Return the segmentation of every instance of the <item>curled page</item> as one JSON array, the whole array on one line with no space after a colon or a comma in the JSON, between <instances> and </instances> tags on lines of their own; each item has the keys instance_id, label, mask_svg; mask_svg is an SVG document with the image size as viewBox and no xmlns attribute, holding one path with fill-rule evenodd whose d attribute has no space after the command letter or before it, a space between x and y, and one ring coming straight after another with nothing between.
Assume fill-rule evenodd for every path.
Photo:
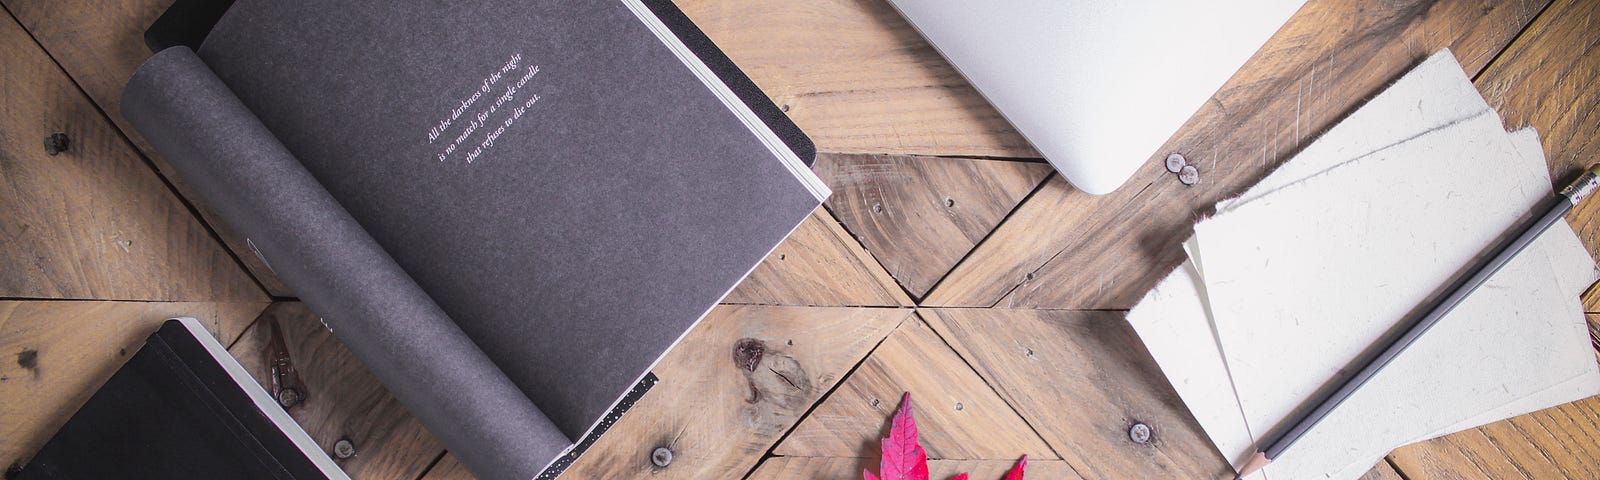
<instances>
[{"instance_id":1,"label":"curled page","mask_svg":"<svg viewBox=\"0 0 1600 480\"><path fill-rule=\"evenodd\" d=\"M346 211L259 120L189 48L176 46L156 54L137 71L127 85L122 101L124 114L195 190L256 248L268 265L317 312L334 333L415 416L474 473L485 478L532 478L573 442L559 430Z\"/></svg>"}]
</instances>

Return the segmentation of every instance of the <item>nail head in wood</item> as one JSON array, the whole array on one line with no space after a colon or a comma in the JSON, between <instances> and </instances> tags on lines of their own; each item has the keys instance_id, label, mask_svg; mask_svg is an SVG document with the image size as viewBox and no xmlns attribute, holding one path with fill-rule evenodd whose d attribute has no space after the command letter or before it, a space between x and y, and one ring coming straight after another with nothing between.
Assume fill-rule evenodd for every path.
<instances>
[{"instance_id":1,"label":"nail head in wood","mask_svg":"<svg viewBox=\"0 0 1600 480\"><path fill-rule=\"evenodd\" d=\"M334 456L339 459L347 459L353 457L356 453L356 451L352 441L346 438L340 438L335 444L333 450Z\"/></svg>"},{"instance_id":2,"label":"nail head in wood","mask_svg":"<svg viewBox=\"0 0 1600 480\"><path fill-rule=\"evenodd\" d=\"M291 408L297 405L302 401L302 397L297 389L291 388L285 388L278 393L277 399L281 406L286 409Z\"/></svg>"},{"instance_id":3,"label":"nail head in wood","mask_svg":"<svg viewBox=\"0 0 1600 480\"><path fill-rule=\"evenodd\" d=\"M658 467L665 467L669 466L673 459L673 452L669 449L665 447L658 447L651 453L651 460L654 465Z\"/></svg>"},{"instance_id":4,"label":"nail head in wood","mask_svg":"<svg viewBox=\"0 0 1600 480\"><path fill-rule=\"evenodd\" d=\"M1200 181L1200 177L1196 168L1192 165L1187 165L1182 167L1178 173L1178 177L1181 183L1188 185L1197 185Z\"/></svg>"},{"instance_id":5,"label":"nail head in wood","mask_svg":"<svg viewBox=\"0 0 1600 480\"><path fill-rule=\"evenodd\" d=\"M45 151L49 156L54 156L67 151L70 145L70 141L67 135L63 132L56 132L46 137L43 142Z\"/></svg>"},{"instance_id":6,"label":"nail head in wood","mask_svg":"<svg viewBox=\"0 0 1600 480\"><path fill-rule=\"evenodd\" d=\"M1151 438L1151 430L1148 425L1141 423L1134 423L1129 430L1129 436L1130 440L1137 444L1144 445L1149 443Z\"/></svg>"},{"instance_id":7,"label":"nail head in wood","mask_svg":"<svg viewBox=\"0 0 1600 480\"><path fill-rule=\"evenodd\" d=\"M1172 173L1179 173L1182 168L1188 165L1185 157L1178 153L1172 153L1166 158L1165 165L1167 170Z\"/></svg>"}]
</instances>

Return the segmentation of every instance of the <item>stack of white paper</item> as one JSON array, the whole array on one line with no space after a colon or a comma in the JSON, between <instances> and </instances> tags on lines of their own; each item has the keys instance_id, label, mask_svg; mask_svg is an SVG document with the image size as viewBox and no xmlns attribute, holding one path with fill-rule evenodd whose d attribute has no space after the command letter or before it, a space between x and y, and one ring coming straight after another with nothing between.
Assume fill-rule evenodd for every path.
<instances>
[{"instance_id":1,"label":"stack of white paper","mask_svg":"<svg viewBox=\"0 0 1600 480\"><path fill-rule=\"evenodd\" d=\"M1242 196L1219 204L1216 215L1199 223L1186 247L1190 260L1162 281L1129 314L1128 319L1218 449L1236 466L1321 388L1360 366L1353 363L1525 216L1553 194L1538 136L1531 129L1508 133L1447 50L1431 57ZM1578 296L1597 278L1593 260L1565 222L1553 227L1255 479L1356 478L1396 447L1600 393L1600 378Z\"/></svg>"}]
</instances>

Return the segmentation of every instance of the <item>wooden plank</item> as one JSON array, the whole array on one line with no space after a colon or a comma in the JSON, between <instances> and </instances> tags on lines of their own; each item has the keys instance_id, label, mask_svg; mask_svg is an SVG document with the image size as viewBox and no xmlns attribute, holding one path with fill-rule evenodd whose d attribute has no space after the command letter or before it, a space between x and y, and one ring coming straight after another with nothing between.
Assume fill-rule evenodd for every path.
<instances>
[{"instance_id":1,"label":"wooden plank","mask_svg":"<svg viewBox=\"0 0 1600 480\"><path fill-rule=\"evenodd\" d=\"M1080 473L1089 478L1223 478L1232 471L1164 378L1138 338L1119 312L973 309L922 310L931 325L1027 420L1054 449ZM1129 432L1138 423L1150 428L1150 440L1144 444L1133 441Z\"/></svg>"},{"instance_id":2,"label":"wooden plank","mask_svg":"<svg viewBox=\"0 0 1600 480\"><path fill-rule=\"evenodd\" d=\"M124 86L132 73L151 53L143 42L143 33L174 0L128 0L116 2L100 2L81 0L0 0L10 12L61 66L86 95L122 128L127 126L121 112L119 99ZM129 136L140 143L140 150L149 151L141 137Z\"/></svg>"},{"instance_id":3,"label":"wooden plank","mask_svg":"<svg viewBox=\"0 0 1600 480\"><path fill-rule=\"evenodd\" d=\"M156 168L182 197L188 201L223 241L226 246L272 296L286 297L294 295L250 249L244 238L234 233L204 202L200 202L186 184L121 115L120 98L123 87L134 71L151 53L143 43L142 33L174 0L128 0L113 2L86 0L0 0L34 37L120 131Z\"/></svg>"},{"instance_id":4,"label":"wooden plank","mask_svg":"<svg viewBox=\"0 0 1600 480\"><path fill-rule=\"evenodd\" d=\"M1506 478L1600 478L1600 396L1540 411L1398 449L1388 457L1403 475L1409 478L1497 479Z\"/></svg>"},{"instance_id":5,"label":"wooden plank","mask_svg":"<svg viewBox=\"0 0 1600 480\"><path fill-rule=\"evenodd\" d=\"M1582 295L1585 313L1600 313L1600 284L1596 284L1590 286ZM1583 218L1589 215L1587 207L1576 210L1577 219L1569 216L1568 221L1575 229L1579 228L1580 222L1587 223L1591 221ZM1585 240L1585 245L1595 245ZM1591 326L1594 321L1591 317Z\"/></svg>"},{"instance_id":6,"label":"wooden plank","mask_svg":"<svg viewBox=\"0 0 1600 480\"><path fill-rule=\"evenodd\" d=\"M1104 309L1127 308L1182 259L1179 243L1189 236L1191 224L1219 200L1240 193L1387 84L1436 50L1449 46L1469 73L1479 72L1547 2L1432 1L1414 0L1379 4L1336 0L1311 0L1125 185L1112 195L1094 197L1075 190L1054 176L930 293L922 305ZM1203 181L1194 187L1182 185L1155 157L1181 151L1198 167Z\"/></svg>"},{"instance_id":7,"label":"wooden plank","mask_svg":"<svg viewBox=\"0 0 1600 480\"><path fill-rule=\"evenodd\" d=\"M823 480L861 480L863 468L878 472L877 458L803 457L775 457L766 460L748 480L777 480L800 479ZM1009 460L931 460L929 464L930 478L942 480L951 478L961 473L968 473L971 480L1000 480L1016 463ZM1035 460L1030 458L1025 473L1027 479L1068 480L1082 478L1065 462L1058 460Z\"/></svg>"},{"instance_id":8,"label":"wooden plank","mask_svg":"<svg viewBox=\"0 0 1600 480\"><path fill-rule=\"evenodd\" d=\"M276 319L291 360L305 386L305 401L287 410L318 445L331 454L334 444L341 439L350 439L356 450L355 457L334 460L354 478L414 479L420 476L443 451L443 447L372 375L369 370L324 327L319 316L299 302L279 302L271 305L229 350L264 388L271 388L270 368L264 354L272 331L266 319Z\"/></svg>"},{"instance_id":9,"label":"wooden plank","mask_svg":"<svg viewBox=\"0 0 1600 480\"><path fill-rule=\"evenodd\" d=\"M0 237L6 238L0 257L0 297L31 298L178 301L265 301L264 294L207 230L147 166L20 25L8 16L0 18L0 51L8 52L5 68L0 69L0 91L6 92L6 102L0 102L0 205ZM52 156L45 151L44 138L58 132L67 134L68 150Z\"/></svg>"},{"instance_id":10,"label":"wooden plank","mask_svg":"<svg viewBox=\"0 0 1600 480\"><path fill-rule=\"evenodd\" d=\"M959 76L888 3L880 1L820 0L803 2L759 1L682 0L675 3L713 40L813 139L822 152L1021 157L1039 156L1015 130Z\"/></svg>"},{"instance_id":11,"label":"wooden plank","mask_svg":"<svg viewBox=\"0 0 1600 480\"><path fill-rule=\"evenodd\" d=\"M1405 480L1405 478L1396 471L1390 464L1385 461L1380 461L1370 470L1358 479L1361 480Z\"/></svg>"},{"instance_id":12,"label":"wooden plank","mask_svg":"<svg viewBox=\"0 0 1600 480\"><path fill-rule=\"evenodd\" d=\"M1586 313L1586 320L1590 333L1591 341L1598 351L1600 348L1600 314L1590 313Z\"/></svg>"},{"instance_id":13,"label":"wooden plank","mask_svg":"<svg viewBox=\"0 0 1600 480\"><path fill-rule=\"evenodd\" d=\"M655 371L662 381L563 475L569 478L666 478L703 479L743 477L799 418L911 312L907 309L866 309L721 306L665 357ZM674 458L668 467L655 467L650 457L657 447L670 448Z\"/></svg>"},{"instance_id":14,"label":"wooden plank","mask_svg":"<svg viewBox=\"0 0 1600 480\"><path fill-rule=\"evenodd\" d=\"M144 342L168 318L180 316L196 317L224 345L233 342L266 306L266 302L212 303L180 303L93 301L0 301L0 400L0 457L0 467L21 463L34 454Z\"/></svg>"},{"instance_id":15,"label":"wooden plank","mask_svg":"<svg viewBox=\"0 0 1600 480\"><path fill-rule=\"evenodd\" d=\"M910 309L745 306L719 306L660 362L655 371L662 380L565 473L562 478L680 478L687 479L742 478L762 456L841 377L910 314ZM452 479L472 478L448 455L425 478ZM655 467L649 457L659 447L671 448L674 457L668 467Z\"/></svg>"},{"instance_id":16,"label":"wooden plank","mask_svg":"<svg viewBox=\"0 0 1600 480\"><path fill-rule=\"evenodd\" d=\"M1580 171L1600 161L1600 113L1596 107L1600 102L1600 35L1595 35L1595 24L1600 22L1600 1L1562 0L1553 3L1475 82L1485 97L1501 114L1508 128L1534 127L1539 132L1553 176L1560 183L1572 178ZM1588 201L1566 217L1593 255L1600 250L1600 202ZM1585 295L1586 310L1600 311L1600 291L1592 288Z\"/></svg>"},{"instance_id":17,"label":"wooden plank","mask_svg":"<svg viewBox=\"0 0 1600 480\"><path fill-rule=\"evenodd\" d=\"M1025 454L1039 460L1059 458L1031 427L921 319L905 322L891 335L773 451L782 456L876 457L880 439L887 434L890 419L904 391L912 393L922 444L931 459L1013 459Z\"/></svg>"},{"instance_id":18,"label":"wooden plank","mask_svg":"<svg viewBox=\"0 0 1600 480\"><path fill-rule=\"evenodd\" d=\"M421 480L469 480L477 478L466 470L453 455L447 452L438 462L427 471Z\"/></svg>"},{"instance_id":19,"label":"wooden plank","mask_svg":"<svg viewBox=\"0 0 1600 480\"><path fill-rule=\"evenodd\" d=\"M911 306L912 302L877 261L854 240L825 209L819 208L753 270L722 302L732 304L846 306Z\"/></svg>"},{"instance_id":20,"label":"wooden plank","mask_svg":"<svg viewBox=\"0 0 1600 480\"><path fill-rule=\"evenodd\" d=\"M1045 163L962 158L865 155L821 155L814 168L835 193L826 203L829 209L903 287L914 297L921 297L987 234L1053 170Z\"/></svg>"}]
</instances>

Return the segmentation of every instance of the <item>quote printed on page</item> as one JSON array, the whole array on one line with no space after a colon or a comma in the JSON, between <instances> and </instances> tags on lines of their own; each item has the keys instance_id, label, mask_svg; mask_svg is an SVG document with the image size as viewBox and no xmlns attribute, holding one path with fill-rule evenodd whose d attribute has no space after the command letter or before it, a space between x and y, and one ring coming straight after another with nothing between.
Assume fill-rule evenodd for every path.
<instances>
[{"instance_id":1,"label":"quote printed on page","mask_svg":"<svg viewBox=\"0 0 1600 480\"><path fill-rule=\"evenodd\" d=\"M541 68L537 65L522 65L522 53L517 53L482 80L472 94L460 100L447 116L431 125L426 135L430 145L443 145L435 155L440 162L444 162L465 150L465 162L471 164L495 145L496 140L521 119L529 109L541 99L538 94L523 95Z\"/></svg>"}]
</instances>

